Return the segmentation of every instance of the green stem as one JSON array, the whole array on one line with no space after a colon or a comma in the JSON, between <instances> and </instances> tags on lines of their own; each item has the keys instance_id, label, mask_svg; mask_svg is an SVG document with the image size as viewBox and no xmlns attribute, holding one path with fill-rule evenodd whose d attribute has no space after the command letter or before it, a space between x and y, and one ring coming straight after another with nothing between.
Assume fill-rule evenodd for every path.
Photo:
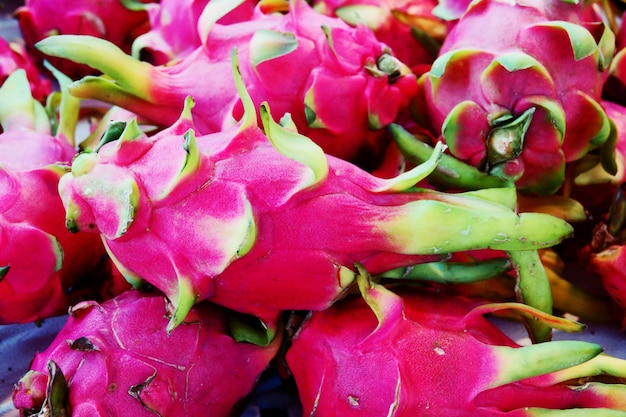
<instances>
[{"instance_id":1,"label":"green stem","mask_svg":"<svg viewBox=\"0 0 626 417\"><path fill-rule=\"evenodd\" d=\"M503 178L487 174L474 167L467 164L448 154L444 154L438 164L435 170L428 178L430 183L441 189L470 190L475 190L489 188L496 188L511 187L512 183L508 180ZM414 164L420 164L429 159L434 151L434 148L418 139L399 125L391 124L389 129L400 150L407 160Z\"/></svg>"},{"instance_id":2,"label":"green stem","mask_svg":"<svg viewBox=\"0 0 626 417\"><path fill-rule=\"evenodd\" d=\"M547 275L537 251L533 250L527 251L508 251L507 253L518 276L518 281L516 289L518 301L535 308L548 314L552 314L553 303L550 285ZM550 340L552 335L551 329L543 323L530 319L525 319L525 324L528 329L532 342L542 342Z\"/></svg>"},{"instance_id":3,"label":"green stem","mask_svg":"<svg viewBox=\"0 0 626 417\"><path fill-rule=\"evenodd\" d=\"M424 263L415 265L405 268L398 268L381 274L382 277L387 278L403 279L436 282L446 284L455 284L470 283L485 280L506 272L511 269L511 264L509 260L505 258L497 258L482 261L470 262L451 262L445 261Z\"/></svg>"}]
</instances>

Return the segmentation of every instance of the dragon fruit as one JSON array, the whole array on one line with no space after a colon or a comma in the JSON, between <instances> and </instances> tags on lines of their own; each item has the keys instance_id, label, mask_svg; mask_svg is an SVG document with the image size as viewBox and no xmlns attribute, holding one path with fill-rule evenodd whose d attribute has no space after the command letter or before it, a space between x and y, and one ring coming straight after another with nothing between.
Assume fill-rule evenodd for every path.
<instances>
[{"instance_id":1,"label":"dragon fruit","mask_svg":"<svg viewBox=\"0 0 626 417\"><path fill-rule=\"evenodd\" d=\"M605 152L598 155L593 155L590 162L580 164L581 168L573 172L574 179L569 190L571 196L581 202L592 218L599 218L607 212L611 204L617 188L626 180L625 160L626 156L626 107L611 101L603 100L602 105L611 121L612 129L612 134L609 139L612 143L609 152ZM614 160L615 169L611 174L603 169L600 164L594 164L593 158L597 159L602 158Z\"/></svg>"},{"instance_id":2,"label":"dragon fruit","mask_svg":"<svg viewBox=\"0 0 626 417\"><path fill-rule=\"evenodd\" d=\"M265 346L235 341L229 329L229 313L209 303L200 304L192 309L186 321L168 337L162 330L167 323L168 303L162 294L155 292L145 294L132 289L102 304L87 300L71 308L68 320L48 349L34 356L30 369L16 385L12 400L23 416L46 415L60 415L77 417L150 416L229 416L234 407L249 394L258 378L276 354L281 342L281 336L277 335Z\"/></svg>"},{"instance_id":3,"label":"dragon fruit","mask_svg":"<svg viewBox=\"0 0 626 417\"><path fill-rule=\"evenodd\" d=\"M130 10L123 6L121 0L80 1L36 0L26 0L24 4L15 11L15 16L18 22L21 34L29 51L39 58L43 57L32 48L35 43L49 36L61 34L80 34L94 36L108 40L126 51L130 53L133 40L148 29L147 24L147 14L143 11L136 11ZM86 66L79 66L68 61L52 58L46 58L56 67L71 78L77 78L95 71Z\"/></svg>"},{"instance_id":4,"label":"dragon fruit","mask_svg":"<svg viewBox=\"0 0 626 417\"><path fill-rule=\"evenodd\" d=\"M274 122L266 102L260 109L265 133L258 127L255 107L234 64L234 76L244 104L244 117L235 128L204 136L196 136L190 113L191 99L177 123L153 136L146 135L132 122L95 148L96 152L83 152L73 162L71 171L60 180L59 189L67 214L69 230L100 233L119 269L133 282L147 281L163 291L177 308L168 330L180 323L193 304L204 299L262 318L274 315L276 310L324 309L344 294L354 280L353 264L360 261L372 273L440 258L450 252L488 247L506 250L531 250L556 244L570 233L571 225L552 216L530 213L519 216L514 212L515 188L502 188L453 195L427 190L410 192L412 186L433 170L442 147L428 162L393 179L380 179L343 160L325 155L319 146L297 132L289 117L282 118L284 126Z\"/></svg>"},{"instance_id":5,"label":"dragon fruit","mask_svg":"<svg viewBox=\"0 0 626 417\"><path fill-rule=\"evenodd\" d=\"M617 17L615 11L610 9L606 12L608 21L612 27L616 37L615 41L616 45L616 51L609 69L609 76L604 85L603 92L603 97L621 105L626 105L626 43L626 25L622 17Z\"/></svg>"},{"instance_id":6,"label":"dragon fruit","mask_svg":"<svg viewBox=\"0 0 626 417\"><path fill-rule=\"evenodd\" d=\"M408 107L409 100L418 92L415 74L395 57L388 47L377 40L371 30L364 26L353 28L337 18L328 17L316 12L302 0L289 1L289 13L261 13L260 6L253 20L225 25L215 24L216 20L240 2L212 0L208 4L198 22L204 44L182 60L167 66L156 67L132 58L105 41L89 37L65 36L51 37L37 44L44 54L63 57L95 67L111 78L85 78L70 88L73 95L103 100L127 109L165 127L177 120L186 96L193 96L196 103L193 113L198 131L202 134L217 132L235 123L241 115L241 107L236 89L230 74L230 54L237 47L248 89L257 107L266 100L278 115L290 113L299 131L314 140L328 153L345 159L367 161L374 159L388 141L384 128Z\"/></svg>"},{"instance_id":7,"label":"dragon fruit","mask_svg":"<svg viewBox=\"0 0 626 417\"><path fill-rule=\"evenodd\" d=\"M601 220L596 223L589 240L586 245L579 250L579 255L585 267L599 280L617 306L619 311L622 327L626 328L626 276L625 272L626 260L626 250L624 246L626 236L625 232L626 228L626 198L624 194L624 184L622 183L615 191L612 203L608 211Z\"/></svg>"},{"instance_id":8,"label":"dragon fruit","mask_svg":"<svg viewBox=\"0 0 626 417\"><path fill-rule=\"evenodd\" d=\"M442 19L455 22L466 12L472 0L439 0L437 5L432 11L434 15Z\"/></svg>"},{"instance_id":9,"label":"dragon fruit","mask_svg":"<svg viewBox=\"0 0 626 417\"><path fill-rule=\"evenodd\" d=\"M399 59L411 68L414 73L420 74L428 70L436 57L448 29L446 24L434 16L432 12L439 2L432 0L318 0L313 2L314 8L321 13L332 16L337 16L352 25L365 24L373 30L379 40L388 45Z\"/></svg>"},{"instance_id":10,"label":"dragon fruit","mask_svg":"<svg viewBox=\"0 0 626 417\"><path fill-rule=\"evenodd\" d=\"M97 236L70 234L66 228L64 207L57 191L58 182L65 173L76 152L71 143L73 139L72 104L66 93L59 130L53 136L48 115L42 105L32 98L25 70L18 69L6 80L0 89L0 121L4 130L0 137L0 268L0 324L30 322L65 313L77 295L70 290L96 266L105 254L104 248Z\"/></svg>"},{"instance_id":11,"label":"dragon fruit","mask_svg":"<svg viewBox=\"0 0 626 417\"><path fill-rule=\"evenodd\" d=\"M614 48L614 35L604 23L584 21L580 16L581 5L567 4L559 0L536 2L511 2L496 0L480 0L472 3L447 37L431 70L420 79L422 95L416 102L416 117L431 128L448 145L451 154L485 172L514 181L519 190L541 194L553 194L564 182L566 163L578 160L606 142L611 130L610 122L600 103L602 89Z\"/></svg>"},{"instance_id":12,"label":"dragon fruit","mask_svg":"<svg viewBox=\"0 0 626 417\"><path fill-rule=\"evenodd\" d=\"M328 416L342 416L385 415L394 417L424 415L451 416L552 416L587 415L593 411L607 415L625 415L624 385L595 382L577 383L576 381L602 374L623 377L626 370L626 361L601 354L601 346L579 341L555 341L521 347L482 315L509 309L516 314L526 315L567 331L580 331L581 325L537 311L518 303L488 304L484 302L428 292L396 288L396 293L360 278L359 282L363 295L344 299L325 311L313 313L296 332L286 355L286 362L294 377L303 406L303 415ZM311 366L311 358L316 358L315 366Z\"/></svg>"},{"instance_id":13,"label":"dragon fruit","mask_svg":"<svg viewBox=\"0 0 626 417\"><path fill-rule=\"evenodd\" d=\"M158 3L125 2L127 7L132 7L139 10L145 9L148 14L150 25L150 30L136 38L132 45L132 55L138 58L146 59L156 65L163 65L191 54L196 48L201 46L202 42L197 27L198 21L205 7L210 0L188 0L184 2L172 0L163 0ZM224 24L246 21L252 17L256 1L248 0L216 22Z\"/></svg>"},{"instance_id":14,"label":"dragon fruit","mask_svg":"<svg viewBox=\"0 0 626 417\"><path fill-rule=\"evenodd\" d=\"M14 72L18 69L23 69L26 73L27 78L29 82L32 96L40 102L44 102L47 97L52 91L52 86L50 80L44 77L35 65L32 59L28 54L22 44L14 42L9 42L3 38L0 38L0 85Z\"/></svg>"},{"instance_id":15,"label":"dragon fruit","mask_svg":"<svg viewBox=\"0 0 626 417\"><path fill-rule=\"evenodd\" d=\"M604 287L618 307L621 324L623 329L626 329L626 276L624 272L626 267L626 248L621 242L609 246L597 252L594 252L589 255L589 269L599 277Z\"/></svg>"}]
</instances>

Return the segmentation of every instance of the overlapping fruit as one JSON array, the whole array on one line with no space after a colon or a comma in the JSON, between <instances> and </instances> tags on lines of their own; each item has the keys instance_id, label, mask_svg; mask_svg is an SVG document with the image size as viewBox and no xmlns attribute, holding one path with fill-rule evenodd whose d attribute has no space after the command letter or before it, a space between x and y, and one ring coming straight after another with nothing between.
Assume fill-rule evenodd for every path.
<instances>
[{"instance_id":1,"label":"overlapping fruit","mask_svg":"<svg viewBox=\"0 0 626 417\"><path fill-rule=\"evenodd\" d=\"M626 133L623 3L552 0L334 0L84 1L61 7L50 1L32 0L16 11L25 44L4 47L0 96L0 240L0 322L8 324L42 320L69 312L68 320L48 349L38 353L13 391L13 402L21 416L235 416L260 398L252 393L268 368L307 416L523 416L626 415L626 359L608 356L598 344L570 340L552 341L552 331L581 332L586 321L603 321L618 327L626 322L624 156ZM531 343L513 340L487 318L500 315L526 328Z\"/></svg>"}]
</instances>

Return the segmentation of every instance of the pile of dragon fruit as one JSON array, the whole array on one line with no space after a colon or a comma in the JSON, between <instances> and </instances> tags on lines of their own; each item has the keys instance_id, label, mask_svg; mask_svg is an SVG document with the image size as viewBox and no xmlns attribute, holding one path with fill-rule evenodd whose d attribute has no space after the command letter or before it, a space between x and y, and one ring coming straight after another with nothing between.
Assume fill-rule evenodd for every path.
<instances>
[{"instance_id":1,"label":"pile of dragon fruit","mask_svg":"<svg viewBox=\"0 0 626 417\"><path fill-rule=\"evenodd\" d=\"M300 405L302 416L565 416L626 416L626 360L606 354L602 345L582 340L553 340L553 331L582 332L586 323L603 322L622 330L626 324L626 87L626 4L619 0L145 0L27 0L12 14L20 30L20 39L0 39L0 324L36 323L66 314L68 319L48 348L35 354L27 372L15 384L12 403L22 416L240 416L264 373L272 368ZM495 324L494 317L518 323L528 332L529 344L515 340Z\"/></svg>"}]
</instances>

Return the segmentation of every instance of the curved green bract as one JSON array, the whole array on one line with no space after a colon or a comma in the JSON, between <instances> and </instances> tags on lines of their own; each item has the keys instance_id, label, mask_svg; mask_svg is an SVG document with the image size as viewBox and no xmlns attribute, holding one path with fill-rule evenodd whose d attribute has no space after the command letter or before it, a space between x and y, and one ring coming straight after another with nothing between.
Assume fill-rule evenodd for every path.
<instances>
[{"instance_id":1,"label":"curved green bract","mask_svg":"<svg viewBox=\"0 0 626 417\"><path fill-rule=\"evenodd\" d=\"M508 187L513 187L513 183L508 179L487 174L449 154L444 153L441 157L435 169L428 177L428 181L440 189L471 190ZM414 164L419 164L424 162L430 158L434 151L433 147L421 141L407 131L401 126L397 124L390 124L389 129L402 154L406 157L408 161Z\"/></svg>"},{"instance_id":2,"label":"curved green bract","mask_svg":"<svg viewBox=\"0 0 626 417\"><path fill-rule=\"evenodd\" d=\"M552 294L549 281L539 255L536 251L509 251L508 255L517 273L518 283L516 289L519 301L546 313L552 314L553 305ZM550 327L536 320L530 319L524 321L528 329L532 340L536 342L548 341L551 337L551 331Z\"/></svg>"},{"instance_id":3,"label":"curved green bract","mask_svg":"<svg viewBox=\"0 0 626 417\"><path fill-rule=\"evenodd\" d=\"M296 50L298 46L298 42L296 37L293 33L262 29L255 32L250 41L250 62L255 71L259 64L288 54Z\"/></svg>"},{"instance_id":4,"label":"curved green bract","mask_svg":"<svg viewBox=\"0 0 626 417\"><path fill-rule=\"evenodd\" d=\"M261 103L260 112L261 118L266 135L274 147L282 154L309 167L312 172L314 177L312 181L308 186L312 186L324 180L328 175L329 169L327 157L321 147L305 136L284 127L274 121L271 114L268 102Z\"/></svg>"}]
</instances>

